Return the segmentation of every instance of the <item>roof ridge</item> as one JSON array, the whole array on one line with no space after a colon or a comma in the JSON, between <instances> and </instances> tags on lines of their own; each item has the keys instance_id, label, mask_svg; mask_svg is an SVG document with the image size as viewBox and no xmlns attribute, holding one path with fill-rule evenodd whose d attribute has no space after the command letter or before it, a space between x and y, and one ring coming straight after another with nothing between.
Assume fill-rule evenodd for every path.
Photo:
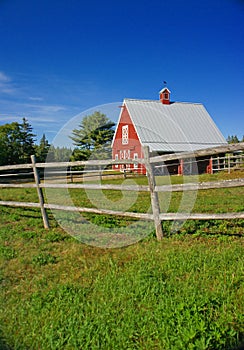
<instances>
[{"instance_id":1,"label":"roof ridge","mask_svg":"<svg viewBox=\"0 0 244 350\"><path fill-rule=\"evenodd\" d=\"M163 103L159 100L150 100L138 99L128 98L124 98L125 103L126 101L130 101L147 102L154 102L162 104ZM170 105L173 104L188 104L203 105L203 103L199 102L184 102L178 101L174 101L170 103ZM169 106L168 104L167 106Z\"/></svg>"}]
</instances>

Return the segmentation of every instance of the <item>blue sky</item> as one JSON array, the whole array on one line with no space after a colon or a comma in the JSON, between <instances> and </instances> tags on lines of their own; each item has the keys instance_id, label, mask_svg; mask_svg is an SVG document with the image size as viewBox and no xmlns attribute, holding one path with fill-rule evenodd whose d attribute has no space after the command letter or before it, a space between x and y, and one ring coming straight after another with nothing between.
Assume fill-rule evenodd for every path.
<instances>
[{"instance_id":1,"label":"blue sky","mask_svg":"<svg viewBox=\"0 0 244 350\"><path fill-rule=\"evenodd\" d=\"M94 1L64 0L0 0L0 124L16 121L21 121L22 117L27 117L39 139L45 133L50 143L63 125L80 113L97 106L114 103L115 108L108 111L108 116L115 121L118 117L120 104L123 98L158 99L158 92L163 86L163 81L167 81L174 101L195 102L203 103L225 137L235 134L241 138L244 133L244 69L244 0L208 0L204 1L188 0L157 1L153 0Z\"/></svg>"}]
</instances>

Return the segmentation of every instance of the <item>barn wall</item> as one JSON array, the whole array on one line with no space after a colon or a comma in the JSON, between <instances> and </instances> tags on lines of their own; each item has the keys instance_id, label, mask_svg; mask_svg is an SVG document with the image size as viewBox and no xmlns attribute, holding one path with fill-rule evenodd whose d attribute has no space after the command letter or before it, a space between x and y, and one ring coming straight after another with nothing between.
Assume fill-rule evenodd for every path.
<instances>
[{"instance_id":1,"label":"barn wall","mask_svg":"<svg viewBox=\"0 0 244 350\"><path fill-rule=\"evenodd\" d=\"M112 150L112 158L116 160L116 155L118 160L127 159L134 159L137 155L137 158L143 158L143 153L140 141L127 109L126 106L122 106L123 110L121 116L114 140ZM134 172L141 173L145 174L145 169L144 165L140 164L137 166L133 164L127 164L126 169ZM128 125L128 143L123 145L122 141L122 127ZM124 165L113 166L114 170L124 170Z\"/></svg>"},{"instance_id":2,"label":"barn wall","mask_svg":"<svg viewBox=\"0 0 244 350\"><path fill-rule=\"evenodd\" d=\"M209 168L210 163L210 159L209 155L204 157L190 158L188 159L167 161L161 164L162 163L157 163L153 165L155 175L194 175L207 173ZM166 153L161 153L162 156Z\"/></svg>"}]
</instances>

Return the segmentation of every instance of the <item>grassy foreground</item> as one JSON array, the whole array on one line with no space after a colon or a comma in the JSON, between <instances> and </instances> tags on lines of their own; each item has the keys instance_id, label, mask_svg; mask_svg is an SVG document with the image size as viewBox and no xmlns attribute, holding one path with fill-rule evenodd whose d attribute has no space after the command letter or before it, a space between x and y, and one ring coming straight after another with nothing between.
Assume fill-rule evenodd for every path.
<instances>
[{"instance_id":1,"label":"grassy foreground","mask_svg":"<svg viewBox=\"0 0 244 350\"><path fill-rule=\"evenodd\" d=\"M234 349L244 338L244 259L244 220L228 221L186 222L178 234L169 234L159 243L152 235L141 242L127 247L116 249L103 249L82 244L67 234L51 219L51 230L47 231L43 229L41 216L39 210L29 209L0 207L0 282L1 286L0 333L0 349L10 350L87 349L121 350L143 349L176 350L193 349L197 350ZM216 191L211 194L210 190L204 200L201 194L196 204L203 212L207 202L217 211L221 203L221 194L217 200ZM243 206L237 188L225 192L225 200L235 210L241 210ZM164 231L167 232L168 223L163 223ZM32 197L32 193L25 194Z\"/></svg>"}]
</instances>

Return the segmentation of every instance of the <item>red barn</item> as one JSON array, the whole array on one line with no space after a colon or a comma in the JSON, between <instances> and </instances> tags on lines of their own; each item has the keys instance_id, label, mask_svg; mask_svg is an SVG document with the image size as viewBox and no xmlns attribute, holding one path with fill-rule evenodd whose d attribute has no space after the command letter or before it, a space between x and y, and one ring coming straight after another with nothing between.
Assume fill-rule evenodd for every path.
<instances>
[{"instance_id":1,"label":"red barn","mask_svg":"<svg viewBox=\"0 0 244 350\"><path fill-rule=\"evenodd\" d=\"M150 154L154 155L198 150L216 146L225 145L226 141L214 122L202 104L194 103L170 102L170 90L166 87L159 92L159 100L147 100L125 99L122 106L120 115L112 143L112 158L116 160L143 158L143 146L149 146ZM184 164L180 162L176 165L168 164L171 173L184 173ZM127 164L126 169L145 174L145 167L139 164ZM200 166L203 168L199 172L204 172L209 164L209 160ZM123 169L124 165L115 165L113 169ZM193 167L187 172L194 173Z\"/></svg>"}]
</instances>

